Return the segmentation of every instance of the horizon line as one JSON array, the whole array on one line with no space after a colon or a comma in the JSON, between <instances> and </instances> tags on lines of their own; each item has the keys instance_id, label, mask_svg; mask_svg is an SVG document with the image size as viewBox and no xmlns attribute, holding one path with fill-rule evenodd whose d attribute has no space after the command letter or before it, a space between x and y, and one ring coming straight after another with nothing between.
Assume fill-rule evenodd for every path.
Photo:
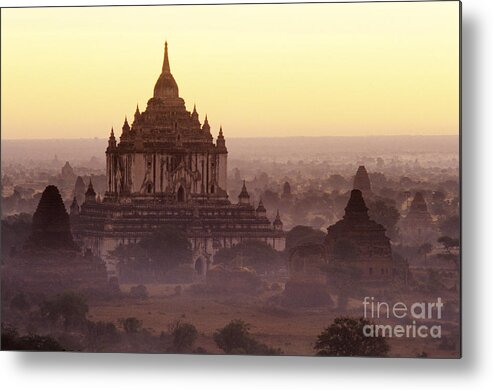
<instances>
[{"instance_id":1,"label":"horizon line","mask_svg":"<svg viewBox=\"0 0 493 390\"><path fill-rule=\"evenodd\" d=\"M390 135L386 134L376 135L301 135L279 136L236 136L224 137L227 139L275 139L298 138L371 138L384 137L388 138L393 137L459 137L460 133L455 134L400 134ZM67 138L1 138L0 141L39 141L72 140L106 140L108 137L69 137Z\"/></svg>"}]
</instances>

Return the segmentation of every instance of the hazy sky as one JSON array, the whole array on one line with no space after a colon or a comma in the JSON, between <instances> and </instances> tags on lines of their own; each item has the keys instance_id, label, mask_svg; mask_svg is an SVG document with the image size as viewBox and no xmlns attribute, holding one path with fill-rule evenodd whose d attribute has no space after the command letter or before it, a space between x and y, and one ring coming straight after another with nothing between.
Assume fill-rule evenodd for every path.
<instances>
[{"instance_id":1,"label":"hazy sky","mask_svg":"<svg viewBox=\"0 0 493 390\"><path fill-rule=\"evenodd\" d=\"M196 102L201 122L207 112L214 136L222 123L226 137L320 135L458 134L459 114L459 2L419 2L407 3L253 5L2 9L2 117L2 138L70 138L107 137L112 125L120 133L125 114L132 118L137 103L144 110L161 70L164 39L168 40L172 72L189 111Z\"/></svg>"}]
</instances>

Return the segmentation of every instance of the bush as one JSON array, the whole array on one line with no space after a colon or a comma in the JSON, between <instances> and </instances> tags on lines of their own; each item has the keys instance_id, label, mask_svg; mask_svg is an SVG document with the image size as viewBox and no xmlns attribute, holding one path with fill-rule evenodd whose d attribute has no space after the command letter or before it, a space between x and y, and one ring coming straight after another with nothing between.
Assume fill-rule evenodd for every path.
<instances>
[{"instance_id":1,"label":"bush","mask_svg":"<svg viewBox=\"0 0 493 390\"><path fill-rule=\"evenodd\" d=\"M126 318L119 318L118 323L123 327L124 331L128 334L133 334L137 333L141 330L143 322L134 317L130 317Z\"/></svg>"},{"instance_id":2,"label":"bush","mask_svg":"<svg viewBox=\"0 0 493 390\"><path fill-rule=\"evenodd\" d=\"M57 340L51 337L32 334L24 336L19 336L17 330L2 324L1 333L1 344L2 350L36 351L64 351L64 349Z\"/></svg>"},{"instance_id":3,"label":"bush","mask_svg":"<svg viewBox=\"0 0 493 390\"><path fill-rule=\"evenodd\" d=\"M261 273L278 270L284 263L281 258L278 252L265 242L254 240L249 240L240 243L230 248L223 248L218 251L214 258L214 263L235 267L250 267L259 273Z\"/></svg>"},{"instance_id":4,"label":"bush","mask_svg":"<svg viewBox=\"0 0 493 390\"><path fill-rule=\"evenodd\" d=\"M42 302L40 306L41 314L44 317L55 323L62 319L65 329L72 327L79 327L86 323L86 315L88 311L88 307L83 298L75 293L67 292L51 300Z\"/></svg>"},{"instance_id":5,"label":"bush","mask_svg":"<svg viewBox=\"0 0 493 390\"><path fill-rule=\"evenodd\" d=\"M250 325L241 320L237 319L232 321L222 329L219 329L214 333L213 338L217 345L227 354L241 354L264 355L278 355L282 354L282 351L268 346L255 340L249 332Z\"/></svg>"},{"instance_id":6,"label":"bush","mask_svg":"<svg viewBox=\"0 0 493 390\"><path fill-rule=\"evenodd\" d=\"M289 254L289 251L297 246L304 244L311 243L319 244L323 243L326 235L323 231L314 229L312 227L300 225L297 225L289 231L286 235L286 250Z\"/></svg>"},{"instance_id":7,"label":"bush","mask_svg":"<svg viewBox=\"0 0 493 390\"><path fill-rule=\"evenodd\" d=\"M115 325L111 322L105 322L99 321L97 322L87 321L87 334L88 340L90 344L99 347L103 344L112 344L118 342L120 339L120 335L117 330Z\"/></svg>"},{"instance_id":8,"label":"bush","mask_svg":"<svg viewBox=\"0 0 493 390\"><path fill-rule=\"evenodd\" d=\"M136 286L131 287L129 294L129 295L131 298L140 299L147 299L149 295L146 286L145 286L141 284Z\"/></svg>"},{"instance_id":9,"label":"bush","mask_svg":"<svg viewBox=\"0 0 493 390\"><path fill-rule=\"evenodd\" d=\"M191 349L197 338L198 334L196 327L192 324L184 322L178 320L173 323L169 325L168 329L172 337L173 348L173 352L183 352Z\"/></svg>"},{"instance_id":10,"label":"bush","mask_svg":"<svg viewBox=\"0 0 493 390\"><path fill-rule=\"evenodd\" d=\"M366 337L363 332L364 326L371 323L364 318L356 319L345 317L339 317L319 335L314 347L318 356L386 356L390 348L386 340L381 337Z\"/></svg>"}]
</instances>

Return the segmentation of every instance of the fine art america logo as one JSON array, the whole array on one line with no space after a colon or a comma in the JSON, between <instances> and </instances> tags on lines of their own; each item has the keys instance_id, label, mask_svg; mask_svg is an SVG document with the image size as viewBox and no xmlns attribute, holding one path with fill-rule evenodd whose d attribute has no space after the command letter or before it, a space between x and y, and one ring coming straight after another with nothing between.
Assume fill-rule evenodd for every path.
<instances>
[{"instance_id":1,"label":"fine art america logo","mask_svg":"<svg viewBox=\"0 0 493 390\"><path fill-rule=\"evenodd\" d=\"M426 321L441 320L444 304L439 296L435 302L416 302L410 305L400 302L392 304L385 302L375 301L374 297L365 297L363 301L364 318L372 321L363 327L363 334L367 337L390 337L425 338L429 337L434 338L441 338L441 325L429 325L422 322ZM411 323L394 325L386 324L377 324L379 319L394 319L401 320L408 319Z\"/></svg>"}]
</instances>

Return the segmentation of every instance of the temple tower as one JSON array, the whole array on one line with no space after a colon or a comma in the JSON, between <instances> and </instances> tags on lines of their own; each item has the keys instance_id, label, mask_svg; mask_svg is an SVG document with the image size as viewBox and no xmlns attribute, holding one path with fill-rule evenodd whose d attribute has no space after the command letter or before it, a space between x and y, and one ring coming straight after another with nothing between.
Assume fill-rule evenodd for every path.
<instances>
[{"instance_id":1,"label":"temple tower","mask_svg":"<svg viewBox=\"0 0 493 390\"><path fill-rule=\"evenodd\" d=\"M371 186L369 176L367 171L364 165L360 165L362 166L359 166L355 176L354 179L353 185L353 189L357 189L361 191L363 194L367 196L371 194Z\"/></svg>"}]
</instances>

